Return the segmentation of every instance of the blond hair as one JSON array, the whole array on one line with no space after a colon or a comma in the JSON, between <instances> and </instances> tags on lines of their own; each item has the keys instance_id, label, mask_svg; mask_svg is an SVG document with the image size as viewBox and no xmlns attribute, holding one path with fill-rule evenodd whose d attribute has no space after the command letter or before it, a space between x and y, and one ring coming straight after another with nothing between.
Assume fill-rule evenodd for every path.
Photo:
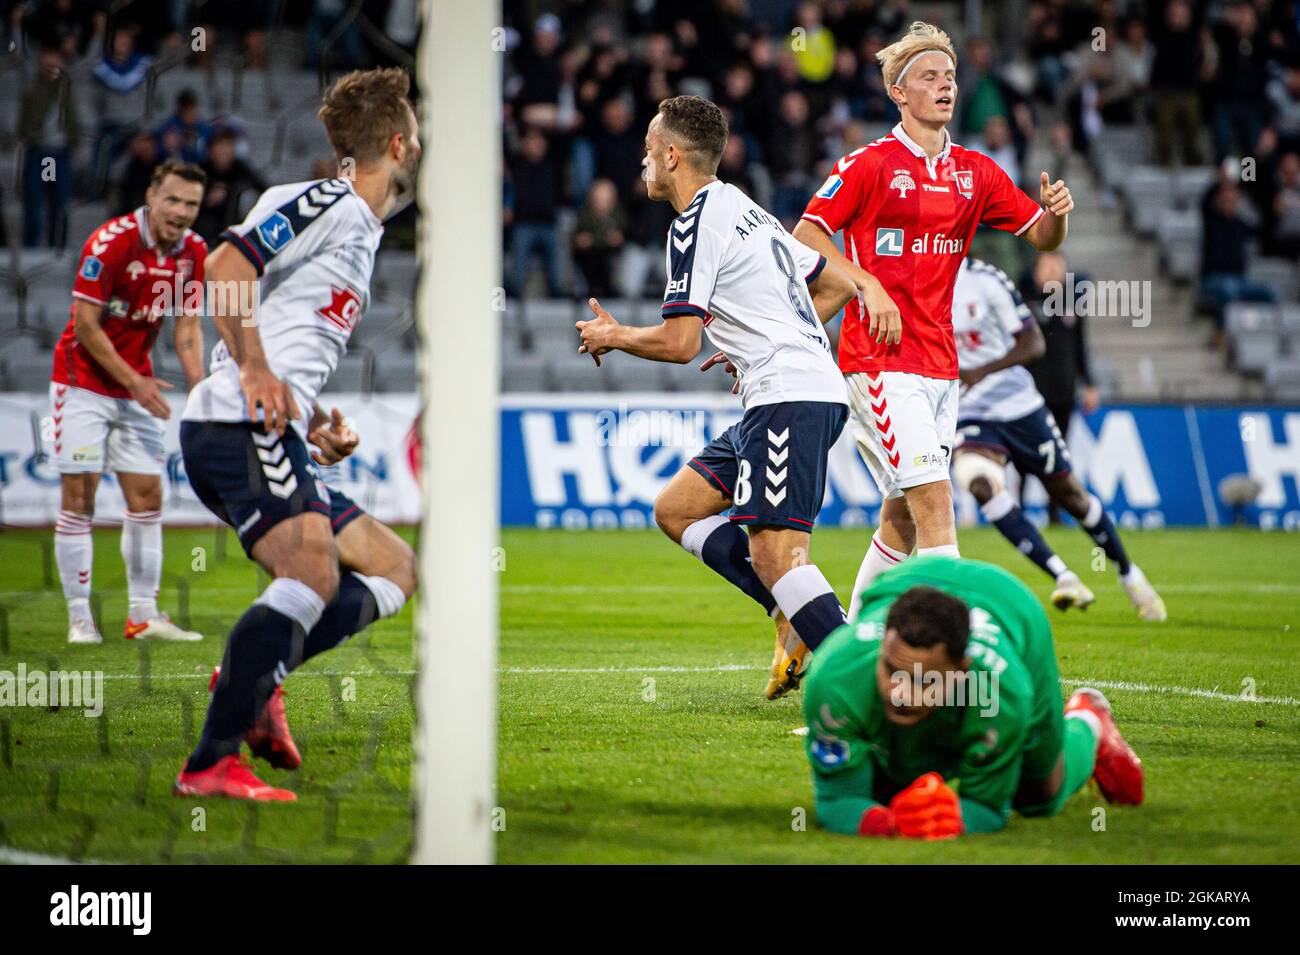
<instances>
[{"instance_id":1,"label":"blond hair","mask_svg":"<svg viewBox=\"0 0 1300 955\"><path fill-rule=\"evenodd\" d=\"M325 92L317 115L324 125L330 142L340 160L350 157L359 162L373 161L383 155L393 134L410 135L414 110L407 97L410 85L410 76L400 67L353 71L341 77Z\"/></svg>"},{"instance_id":2,"label":"blond hair","mask_svg":"<svg viewBox=\"0 0 1300 955\"><path fill-rule=\"evenodd\" d=\"M927 52L940 52L947 55L955 68L957 59L954 47L950 38L942 29L922 21L914 21L901 39L879 51L876 56L882 67L884 87L887 94L899 80L905 69L917 56Z\"/></svg>"}]
</instances>

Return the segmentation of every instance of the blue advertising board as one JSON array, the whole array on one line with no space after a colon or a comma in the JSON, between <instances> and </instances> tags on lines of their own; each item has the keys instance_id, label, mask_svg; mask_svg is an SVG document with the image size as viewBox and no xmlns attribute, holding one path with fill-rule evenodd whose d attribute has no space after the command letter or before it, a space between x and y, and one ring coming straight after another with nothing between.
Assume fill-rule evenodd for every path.
<instances>
[{"instance_id":1,"label":"blue advertising board","mask_svg":"<svg viewBox=\"0 0 1300 955\"><path fill-rule=\"evenodd\" d=\"M1114 405L1074 420L1068 436L1077 473L1122 526L1218 526L1240 520L1268 529L1300 530L1300 407ZM503 395L501 425L501 522L507 526L602 528L653 526L653 498L669 477L713 436L740 418L738 400L727 396L606 394L602 395ZM818 522L824 526L874 525L881 499L854 445L850 426L830 454L826 497ZM1220 499L1220 481L1233 475L1248 475L1260 485L1256 503L1236 513ZM979 516L968 496L958 496L958 515L972 522ZM1025 492L1030 512L1046 503L1037 484Z\"/></svg>"}]
</instances>

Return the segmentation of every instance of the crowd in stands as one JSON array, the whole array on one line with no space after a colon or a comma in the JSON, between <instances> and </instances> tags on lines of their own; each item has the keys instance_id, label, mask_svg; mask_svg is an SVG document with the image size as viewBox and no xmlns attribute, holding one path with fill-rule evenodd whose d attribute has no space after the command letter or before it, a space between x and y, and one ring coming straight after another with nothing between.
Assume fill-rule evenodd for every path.
<instances>
[{"instance_id":1,"label":"crowd in stands","mask_svg":"<svg viewBox=\"0 0 1300 955\"><path fill-rule=\"evenodd\" d=\"M359 16L352 16L353 0L270 0L256 3L189 0L0 0L0 37L21 78L13 129L0 129L0 138L14 137L20 150L21 243L27 247L75 245L83 237L67 235L68 206L76 199L108 198L109 213L125 213L141 205L153 166L171 157L202 165L210 183L196 231L210 239L241 216L251 198L266 186L263 174L250 163L241 117L232 113L206 113L198 90L183 89L155 115L149 102L151 74L161 65L205 70L222 57L243 72L285 68L282 58L273 66L267 40L279 29L302 37L303 60L291 65L301 69L338 71L402 61L414 52L419 29L418 0L366 0Z\"/></svg>"},{"instance_id":2,"label":"crowd in stands","mask_svg":"<svg viewBox=\"0 0 1300 955\"><path fill-rule=\"evenodd\" d=\"M791 227L835 158L887 132L898 118L883 89L875 53L924 11L902 0L822 0L785 4L785 18L754 17L746 0L662 0L654 4L535 4L509 15L504 117L506 285L516 295L531 281L551 297L608 288L626 296L652 294L670 209L647 202L638 174L644 130L662 98L682 93L706 95L723 107L733 132L719 176L737 184ZM1254 158L1254 179L1236 182L1252 237L1270 254L1295 254L1300 240L1300 138L1300 3L1295 0L1132 0L1030 0L1026 20L1005 43L948 25L958 43L958 112L953 133L957 141L990 154L1019 185L1036 195L1037 170L1025 167L1027 148L1038 137L1062 157L1074 155L1095 166L1095 148L1108 128L1140 126L1151 131L1154 163L1192 165ZM981 234L982 254L1019 276L1030 266L1016 242ZM1207 195L1206 210L1227 208ZM1216 228L1207 210L1206 234Z\"/></svg>"}]
</instances>

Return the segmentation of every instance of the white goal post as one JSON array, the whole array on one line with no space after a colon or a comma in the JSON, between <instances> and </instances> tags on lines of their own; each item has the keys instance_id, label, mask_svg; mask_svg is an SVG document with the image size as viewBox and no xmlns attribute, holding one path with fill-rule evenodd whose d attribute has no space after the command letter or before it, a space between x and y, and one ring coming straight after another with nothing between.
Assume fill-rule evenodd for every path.
<instances>
[{"instance_id":1,"label":"white goal post","mask_svg":"<svg viewBox=\"0 0 1300 955\"><path fill-rule=\"evenodd\" d=\"M412 773L416 805L414 863L489 863L493 861L496 754L498 479L498 383L501 261L500 120L501 18L498 0L422 0L423 28L418 58L423 156L418 180L420 277L416 301L422 405L422 522L419 564L417 709Z\"/></svg>"}]
</instances>

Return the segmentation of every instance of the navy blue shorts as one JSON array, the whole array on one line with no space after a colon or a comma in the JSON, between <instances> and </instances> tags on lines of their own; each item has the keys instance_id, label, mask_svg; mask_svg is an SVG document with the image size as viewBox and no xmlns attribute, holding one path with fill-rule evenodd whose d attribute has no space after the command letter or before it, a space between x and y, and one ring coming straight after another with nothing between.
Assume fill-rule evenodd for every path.
<instances>
[{"instance_id":1,"label":"navy blue shorts","mask_svg":"<svg viewBox=\"0 0 1300 955\"><path fill-rule=\"evenodd\" d=\"M1007 422L972 420L959 420L957 426L958 448L977 448L986 449L1005 456L1021 474L1033 475L1040 478L1061 476L1071 472L1071 463L1069 450L1052 415L1045 406L1022 418Z\"/></svg>"},{"instance_id":2,"label":"navy blue shorts","mask_svg":"<svg viewBox=\"0 0 1300 955\"><path fill-rule=\"evenodd\" d=\"M283 436L262 433L261 427L246 423L181 421L180 440L187 477L197 497L215 515L234 528L247 554L274 525L305 512L318 512L330 518L334 534L364 512L346 496L330 490L318 477L315 464L310 459L308 447L293 429L287 429Z\"/></svg>"},{"instance_id":3,"label":"navy blue shorts","mask_svg":"<svg viewBox=\"0 0 1300 955\"><path fill-rule=\"evenodd\" d=\"M687 463L690 467L732 499L731 522L759 526L781 526L810 531L821 508L825 489L828 453L844 428L848 415L848 405L828 402L796 401L757 406L746 411L741 420L723 432Z\"/></svg>"},{"instance_id":4,"label":"navy blue shorts","mask_svg":"<svg viewBox=\"0 0 1300 955\"><path fill-rule=\"evenodd\" d=\"M351 498L327 484L326 487L329 492L331 509L330 513L332 530L336 536L349 524L366 513L361 507L354 502Z\"/></svg>"}]
</instances>

